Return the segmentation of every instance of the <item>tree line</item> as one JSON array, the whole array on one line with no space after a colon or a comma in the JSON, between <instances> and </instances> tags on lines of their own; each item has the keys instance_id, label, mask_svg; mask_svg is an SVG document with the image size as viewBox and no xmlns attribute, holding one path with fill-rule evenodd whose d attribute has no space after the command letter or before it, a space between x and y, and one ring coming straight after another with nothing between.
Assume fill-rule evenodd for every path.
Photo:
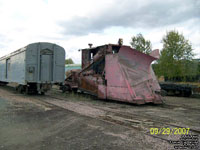
<instances>
[{"instance_id":1,"label":"tree line","mask_svg":"<svg viewBox=\"0 0 200 150\"><path fill-rule=\"evenodd\" d=\"M178 31L173 30L168 32L163 37L161 41L163 45L163 47L160 54L160 59L157 60L156 63L152 64L152 66L157 77L164 76L165 80L176 81L190 81L199 80L200 72L200 60L195 60L191 42L184 37L182 33L181 35ZM133 36L130 43L133 48L144 53L149 54L151 53L152 49L152 45L150 41L145 39L141 33L134 36Z\"/></svg>"},{"instance_id":2,"label":"tree line","mask_svg":"<svg viewBox=\"0 0 200 150\"><path fill-rule=\"evenodd\" d=\"M155 73L158 78L162 76L164 76L166 80L177 81L191 81L195 80L196 81L200 80L200 60L194 59L194 55L191 42L185 38L182 34L175 30L171 30L171 31L166 32L166 35L164 35L161 41L162 45L163 43L163 47L161 50L160 54L160 58L156 62L152 64L152 68L153 68ZM132 47L133 48L137 50L146 54L150 54L152 51L152 45L150 40L146 40L141 33L140 33L131 38L131 42L130 43ZM66 59L65 63L68 64L74 64L73 60L71 58L67 59Z\"/></svg>"}]
</instances>

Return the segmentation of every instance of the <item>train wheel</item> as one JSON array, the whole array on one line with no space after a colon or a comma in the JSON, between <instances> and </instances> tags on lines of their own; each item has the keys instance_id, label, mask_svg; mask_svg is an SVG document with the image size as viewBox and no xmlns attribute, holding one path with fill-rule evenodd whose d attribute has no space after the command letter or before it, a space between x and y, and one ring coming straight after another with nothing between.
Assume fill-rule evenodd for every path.
<instances>
[{"instance_id":1,"label":"train wheel","mask_svg":"<svg viewBox=\"0 0 200 150\"><path fill-rule=\"evenodd\" d=\"M64 86L63 85L61 89L64 94L66 91L66 87Z\"/></svg>"},{"instance_id":2,"label":"train wheel","mask_svg":"<svg viewBox=\"0 0 200 150\"><path fill-rule=\"evenodd\" d=\"M71 91L71 89L69 85L66 85L62 86L62 92L65 93L67 91Z\"/></svg>"},{"instance_id":3,"label":"train wheel","mask_svg":"<svg viewBox=\"0 0 200 150\"><path fill-rule=\"evenodd\" d=\"M19 86L15 87L15 91L18 91L18 87Z\"/></svg>"},{"instance_id":4,"label":"train wheel","mask_svg":"<svg viewBox=\"0 0 200 150\"><path fill-rule=\"evenodd\" d=\"M26 85L25 90L25 94L28 95L29 93L29 89Z\"/></svg>"},{"instance_id":5,"label":"train wheel","mask_svg":"<svg viewBox=\"0 0 200 150\"><path fill-rule=\"evenodd\" d=\"M185 91L184 96L186 97L190 97L192 94L192 92L190 91Z\"/></svg>"},{"instance_id":6,"label":"train wheel","mask_svg":"<svg viewBox=\"0 0 200 150\"><path fill-rule=\"evenodd\" d=\"M19 93L23 93L23 86L21 85L20 84L17 88L17 90Z\"/></svg>"},{"instance_id":7,"label":"train wheel","mask_svg":"<svg viewBox=\"0 0 200 150\"><path fill-rule=\"evenodd\" d=\"M78 89L76 88L75 88L71 90L75 93L77 93Z\"/></svg>"}]
</instances>

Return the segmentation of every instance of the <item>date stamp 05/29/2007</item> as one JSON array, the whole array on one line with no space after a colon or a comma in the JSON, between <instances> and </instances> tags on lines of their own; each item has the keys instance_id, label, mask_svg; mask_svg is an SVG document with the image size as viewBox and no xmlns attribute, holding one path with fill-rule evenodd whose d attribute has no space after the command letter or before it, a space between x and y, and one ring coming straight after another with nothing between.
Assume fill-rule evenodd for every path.
<instances>
[{"instance_id":1,"label":"date stamp 05/29/2007","mask_svg":"<svg viewBox=\"0 0 200 150\"><path fill-rule=\"evenodd\" d=\"M169 140L169 143L174 145L174 149L195 149L195 150L200 148L199 137L198 135L193 135L189 134L190 128L150 128L150 134L153 135L181 135L181 137L177 140Z\"/></svg>"}]
</instances>

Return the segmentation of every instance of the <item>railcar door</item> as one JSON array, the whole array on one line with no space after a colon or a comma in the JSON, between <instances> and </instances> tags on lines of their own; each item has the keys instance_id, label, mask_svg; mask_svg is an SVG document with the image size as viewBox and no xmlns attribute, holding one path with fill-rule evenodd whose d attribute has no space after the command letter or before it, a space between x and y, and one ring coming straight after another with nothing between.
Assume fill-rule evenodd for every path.
<instances>
[{"instance_id":1,"label":"railcar door","mask_svg":"<svg viewBox=\"0 0 200 150\"><path fill-rule=\"evenodd\" d=\"M41 57L40 63L41 63L40 67L41 65L40 70L40 78L41 82L49 82L53 81L53 55L52 51L48 50L45 50L41 52L41 56L40 59Z\"/></svg>"},{"instance_id":2,"label":"railcar door","mask_svg":"<svg viewBox=\"0 0 200 150\"><path fill-rule=\"evenodd\" d=\"M10 77L10 58L6 59L6 74L5 75L6 79L9 79Z\"/></svg>"}]
</instances>

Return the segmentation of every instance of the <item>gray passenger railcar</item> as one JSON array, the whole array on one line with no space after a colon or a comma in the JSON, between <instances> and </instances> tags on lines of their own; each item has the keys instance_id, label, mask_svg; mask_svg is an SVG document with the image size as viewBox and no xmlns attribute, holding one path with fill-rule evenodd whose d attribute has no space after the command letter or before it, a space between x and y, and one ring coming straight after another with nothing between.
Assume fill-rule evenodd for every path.
<instances>
[{"instance_id":1,"label":"gray passenger railcar","mask_svg":"<svg viewBox=\"0 0 200 150\"><path fill-rule=\"evenodd\" d=\"M36 43L30 44L24 47L5 56L0 58L0 83L3 84L12 83L16 83L16 89L20 92L30 93L34 92L38 92L43 94L52 87L52 84L61 84L64 82L65 68L65 49L55 44L43 42Z\"/></svg>"}]
</instances>

